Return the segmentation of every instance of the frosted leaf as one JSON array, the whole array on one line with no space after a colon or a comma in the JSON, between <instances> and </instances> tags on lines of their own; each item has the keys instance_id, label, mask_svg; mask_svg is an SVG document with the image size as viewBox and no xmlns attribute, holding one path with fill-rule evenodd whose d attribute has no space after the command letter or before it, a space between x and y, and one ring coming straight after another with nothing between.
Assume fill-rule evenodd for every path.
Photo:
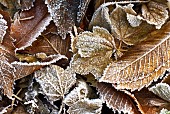
<instances>
[{"instance_id":1,"label":"frosted leaf","mask_svg":"<svg viewBox=\"0 0 170 114\"><path fill-rule=\"evenodd\" d=\"M92 95L92 90L91 89L87 84L87 83L81 80L79 80L78 83L77 87L76 87L65 97L64 102L66 105L70 106L74 104L76 102L82 99L90 97L91 93Z\"/></svg>"},{"instance_id":2,"label":"frosted leaf","mask_svg":"<svg viewBox=\"0 0 170 114\"><path fill-rule=\"evenodd\" d=\"M7 0L0 0L0 3L6 7L8 8L8 5Z\"/></svg>"},{"instance_id":3,"label":"frosted leaf","mask_svg":"<svg viewBox=\"0 0 170 114\"><path fill-rule=\"evenodd\" d=\"M32 6L33 8L34 4L32 4L36 1L34 0L19 0L17 1L19 6L22 11L24 10L28 10L31 9Z\"/></svg>"},{"instance_id":4,"label":"frosted leaf","mask_svg":"<svg viewBox=\"0 0 170 114\"><path fill-rule=\"evenodd\" d=\"M160 112L160 114L170 114L170 111L168 110L163 108Z\"/></svg>"},{"instance_id":5,"label":"frosted leaf","mask_svg":"<svg viewBox=\"0 0 170 114\"><path fill-rule=\"evenodd\" d=\"M101 77L103 70L111 60L110 58L112 55L113 51L115 48L115 44L114 40L112 36L106 29L98 27L94 27L92 32L86 31L74 37L72 34L72 39L71 46L73 53L75 53L71 61L71 68L77 73L84 75L91 73L94 75L95 75L96 78Z\"/></svg>"},{"instance_id":6,"label":"frosted leaf","mask_svg":"<svg viewBox=\"0 0 170 114\"><path fill-rule=\"evenodd\" d=\"M102 73L103 73L103 71L106 67L111 61L110 56L111 58L111 52L107 53L106 52L106 56L105 54L97 55L93 57L87 58L82 58L77 54L73 55L73 57L70 64L71 68L77 73L83 75L85 75L91 73L96 77L94 78L97 78L101 77Z\"/></svg>"},{"instance_id":7,"label":"frosted leaf","mask_svg":"<svg viewBox=\"0 0 170 114\"><path fill-rule=\"evenodd\" d=\"M89 29L92 29L94 25L95 26L99 26L105 28L109 31L111 31L111 22L109 16L109 9L106 7L102 7L98 8L94 13L93 16L89 25Z\"/></svg>"},{"instance_id":8,"label":"frosted leaf","mask_svg":"<svg viewBox=\"0 0 170 114\"><path fill-rule=\"evenodd\" d=\"M66 34L71 31L73 26L75 25L77 9L78 7L78 2L80 1L74 0L45 0L46 5L47 3L48 10L53 19L54 22L57 27L58 31L57 29L59 35L64 39L66 38Z\"/></svg>"},{"instance_id":9,"label":"frosted leaf","mask_svg":"<svg viewBox=\"0 0 170 114\"><path fill-rule=\"evenodd\" d=\"M68 93L69 89L75 84L76 80L75 75L70 68L68 68L65 70L62 68L56 65L49 65L51 66L42 69L36 72L35 71L35 76L37 81L40 85L45 95L48 96L49 100L53 101L58 100L63 98L66 93Z\"/></svg>"},{"instance_id":10,"label":"frosted leaf","mask_svg":"<svg viewBox=\"0 0 170 114\"><path fill-rule=\"evenodd\" d=\"M157 85L150 88L149 87L149 91L150 91L157 95L163 99L170 102L170 86L168 84L164 83L157 83L159 84L155 84Z\"/></svg>"},{"instance_id":11,"label":"frosted leaf","mask_svg":"<svg viewBox=\"0 0 170 114\"><path fill-rule=\"evenodd\" d=\"M139 25L141 26L133 27L130 25L126 16L128 14L125 12L130 12L132 15L131 11L132 13L131 9L130 11L127 11L127 9L119 5L117 5L115 9L111 12L110 17L111 23L112 29L111 27L112 31L111 29L113 35L118 39L122 41L126 44L131 45L133 45L144 40L145 36L149 33L154 30L154 27L153 26L146 23L147 22L143 22Z\"/></svg>"},{"instance_id":12,"label":"frosted leaf","mask_svg":"<svg viewBox=\"0 0 170 114\"><path fill-rule=\"evenodd\" d=\"M139 18L145 20L147 23L155 25L157 29L160 29L163 24L165 23L169 16L168 15L167 6L159 2L151 1L149 3L145 4L142 5L142 16L138 16Z\"/></svg>"},{"instance_id":13,"label":"frosted leaf","mask_svg":"<svg viewBox=\"0 0 170 114\"><path fill-rule=\"evenodd\" d=\"M70 106L67 112L70 114L101 114L102 106L102 101L99 99L91 99L91 100L86 98L86 99L79 100L78 102L74 103L74 105Z\"/></svg>"},{"instance_id":14,"label":"frosted leaf","mask_svg":"<svg viewBox=\"0 0 170 114\"><path fill-rule=\"evenodd\" d=\"M3 17L0 13L0 43L4 42L3 41L3 39L6 33L7 27L8 29L7 22L7 21L3 19Z\"/></svg>"}]
</instances>

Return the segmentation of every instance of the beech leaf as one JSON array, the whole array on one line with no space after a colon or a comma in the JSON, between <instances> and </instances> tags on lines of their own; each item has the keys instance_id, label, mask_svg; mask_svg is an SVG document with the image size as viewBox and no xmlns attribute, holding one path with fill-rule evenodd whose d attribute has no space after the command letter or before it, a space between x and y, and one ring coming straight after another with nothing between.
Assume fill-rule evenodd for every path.
<instances>
[{"instance_id":1,"label":"beech leaf","mask_svg":"<svg viewBox=\"0 0 170 114\"><path fill-rule=\"evenodd\" d=\"M144 4L142 6L142 10L141 8L142 12L142 16L139 16L139 18L145 20L147 23L155 25L157 29L160 29L163 24L165 23L169 16L168 15L167 7L166 5L159 2L153 1L148 2L150 3Z\"/></svg>"},{"instance_id":2,"label":"beech leaf","mask_svg":"<svg viewBox=\"0 0 170 114\"><path fill-rule=\"evenodd\" d=\"M102 101L99 99L89 99L85 98L87 99L83 99L76 102L75 104L70 107L69 108L67 112L70 114L101 114L102 106Z\"/></svg>"},{"instance_id":3,"label":"beech leaf","mask_svg":"<svg viewBox=\"0 0 170 114\"><path fill-rule=\"evenodd\" d=\"M150 91L157 95L161 98L169 102L170 102L170 86L168 84L164 83L157 83L159 84L155 84L157 85L150 88L149 87L149 91Z\"/></svg>"},{"instance_id":4,"label":"beech leaf","mask_svg":"<svg viewBox=\"0 0 170 114\"><path fill-rule=\"evenodd\" d=\"M15 20L11 27L11 35L16 41L15 40L15 45L17 49L15 50L21 50L31 45L41 33L42 32L45 30L46 26L48 26L49 25L51 20L52 20L51 16L49 15L45 4L44 4L43 0L36 0L35 5L34 7L27 11L23 11L20 13L19 14L19 18L21 19L15 19Z\"/></svg>"},{"instance_id":5,"label":"beech leaf","mask_svg":"<svg viewBox=\"0 0 170 114\"><path fill-rule=\"evenodd\" d=\"M62 68L56 65L49 65L51 66L42 69L36 72L35 71L35 76L37 81L40 85L45 95L48 96L49 100L53 101L61 99L63 99L65 94L68 93L69 89L75 84L76 80L75 75L70 68L68 68L65 70Z\"/></svg>"},{"instance_id":6,"label":"beech leaf","mask_svg":"<svg viewBox=\"0 0 170 114\"><path fill-rule=\"evenodd\" d=\"M152 33L147 36L146 40L137 45L136 45L129 49L127 53L126 53L116 62L112 62L105 70L103 76L100 80L100 82L105 82L109 83L116 84L115 87L118 89L131 89L132 91L138 89L138 90L146 86L150 85L150 83L159 78L163 76L165 71L169 69L169 60L170 54L169 41L170 23L168 22L165 26L158 30Z\"/></svg>"},{"instance_id":7,"label":"beech leaf","mask_svg":"<svg viewBox=\"0 0 170 114\"><path fill-rule=\"evenodd\" d=\"M128 95L123 92L119 91L114 88L113 88L111 84L101 83L97 83L97 88L100 93L101 99L104 101L102 102L106 102L106 104L108 107L113 109L113 111L118 111L119 113L124 112L122 113L137 114L139 113L132 101Z\"/></svg>"},{"instance_id":8,"label":"beech leaf","mask_svg":"<svg viewBox=\"0 0 170 114\"><path fill-rule=\"evenodd\" d=\"M118 5L117 5L115 9L111 12L110 17L111 23L112 33L114 36L115 37L120 40L129 45L133 45L143 40L144 40L145 36L149 33L154 30L154 27L153 26L146 23L147 22L143 22L139 25L141 26L136 27L132 27L129 23L127 19L125 10L122 6Z\"/></svg>"}]
</instances>

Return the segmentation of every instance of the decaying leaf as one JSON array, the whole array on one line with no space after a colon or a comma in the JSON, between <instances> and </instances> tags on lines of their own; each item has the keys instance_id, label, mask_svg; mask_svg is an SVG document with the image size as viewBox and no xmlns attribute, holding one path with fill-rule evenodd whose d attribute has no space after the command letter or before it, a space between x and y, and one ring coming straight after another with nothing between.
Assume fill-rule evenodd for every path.
<instances>
[{"instance_id":1,"label":"decaying leaf","mask_svg":"<svg viewBox=\"0 0 170 114\"><path fill-rule=\"evenodd\" d=\"M159 84L155 84L157 85L150 88L149 87L149 91L153 92L154 94L159 96L161 98L169 102L170 102L170 86L168 84L164 83L157 83Z\"/></svg>"},{"instance_id":2,"label":"decaying leaf","mask_svg":"<svg viewBox=\"0 0 170 114\"><path fill-rule=\"evenodd\" d=\"M1 44L6 33L7 27L8 29L7 22L7 21L3 19L3 15L0 14L0 42Z\"/></svg>"},{"instance_id":3,"label":"decaying leaf","mask_svg":"<svg viewBox=\"0 0 170 114\"><path fill-rule=\"evenodd\" d=\"M73 104L76 103L76 102L85 98L90 98L91 97L93 93L92 94L92 90L85 81L81 80L79 80L78 83L77 87L74 88L64 99L64 103L69 106L75 105Z\"/></svg>"},{"instance_id":4,"label":"decaying leaf","mask_svg":"<svg viewBox=\"0 0 170 114\"><path fill-rule=\"evenodd\" d=\"M22 11L24 10L28 10L31 9L32 6L33 8L34 4L32 4L36 1L34 0L19 0L17 1L19 6Z\"/></svg>"},{"instance_id":5,"label":"decaying leaf","mask_svg":"<svg viewBox=\"0 0 170 114\"><path fill-rule=\"evenodd\" d=\"M143 40L144 40L145 36L150 33L150 32L154 30L154 27L153 26L146 23L147 22L143 22L139 25L141 26L136 27L132 27L129 23L126 17L126 13L125 10L128 10L119 5L117 5L117 7L112 11L110 15L111 25L112 30L111 30L113 35L118 39L129 45L133 45Z\"/></svg>"},{"instance_id":6,"label":"decaying leaf","mask_svg":"<svg viewBox=\"0 0 170 114\"><path fill-rule=\"evenodd\" d=\"M69 108L67 112L70 114L101 114L102 106L102 101L99 99L90 99L92 100L85 98L87 99L84 99L80 100L70 107Z\"/></svg>"},{"instance_id":7,"label":"decaying leaf","mask_svg":"<svg viewBox=\"0 0 170 114\"><path fill-rule=\"evenodd\" d=\"M149 91L145 88L145 89L140 90L142 91L136 91L132 94L134 94L133 96L131 95L134 100L137 104L138 107L142 114L149 114L147 113L153 114L157 114L164 108L170 110L170 103L153 94L153 93Z\"/></svg>"},{"instance_id":8,"label":"decaying leaf","mask_svg":"<svg viewBox=\"0 0 170 114\"><path fill-rule=\"evenodd\" d=\"M103 102L106 102L106 104L108 107L113 109L113 111L118 111L119 113L121 112L131 114L138 114L139 112L138 113L137 109L128 95L123 92L119 91L114 88L113 88L111 84L102 83L98 83L97 86L98 90L100 93L101 99L102 97Z\"/></svg>"},{"instance_id":9,"label":"decaying leaf","mask_svg":"<svg viewBox=\"0 0 170 114\"><path fill-rule=\"evenodd\" d=\"M91 73L96 77L96 78L101 77L103 70L111 60L110 58L112 55L113 51L115 48L115 44L114 40L112 36L106 29L98 27L94 27L93 29L93 33L91 32L87 32L87 31L80 34L75 37L72 37L72 42L71 46L73 53L78 53L74 55L71 62L71 68L75 70L75 72L80 74L85 75Z\"/></svg>"},{"instance_id":10,"label":"decaying leaf","mask_svg":"<svg viewBox=\"0 0 170 114\"><path fill-rule=\"evenodd\" d=\"M53 101L61 99L63 99L65 94L68 93L69 89L75 84L76 80L75 75L70 68L68 68L65 70L62 68L56 65L50 65L50 66L40 70L36 72L35 71L35 76L37 81L40 85L45 95L48 96L49 100Z\"/></svg>"},{"instance_id":11,"label":"decaying leaf","mask_svg":"<svg viewBox=\"0 0 170 114\"><path fill-rule=\"evenodd\" d=\"M163 24L165 23L169 16L168 17L167 5L161 3L153 0L153 1L148 2L150 3L144 4L142 6L142 10L141 8L142 12L142 16L138 16L139 18L145 20L147 23L155 25L157 29L160 29Z\"/></svg>"},{"instance_id":12,"label":"decaying leaf","mask_svg":"<svg viewBox=\"0 0 170 114\"><path fill-rule=\"evenodd\" d=\"M159 77L163 76L164 72L169 69L170 49L169 45L170 41L169 40L170 24L169 21L166 25L159 30L153 32L147 36L147 40L144 41L139 44L134 46L125 53L117 62L113 62L106 68L104 72L104 76L100 79L101 82L105 82L115 84L118 84L114 86L118 89L129 89L133 90L140 89L145 86L148 86L153 80L157 80Z\"/></svg>"},{"instance_id":13,"label":"decaying leaf","mask_svg":"<svg viewBox=\"0 0 170 114\"><path fill-rule=\"evenodd\" d=\"M17 49L15 50L20 50L25 48L31 45L41 33L42 32L45 30L46 26L48 26L49 25L51 20L51 16L49 15L47 10L46 5L45 5L43 0L36 0L35 5L34 7L27 11L23 11L20 13L19 14L19 18L21 19L15 19L15 20L11 27L11 35L16 41L15 40L15 45Z\"/></svg>"},{"instance_id":14,"label":"decaying leaf","mask_svg":"<svg viewBox=\"0 0 170 114\"><path fill-rule=\"evenodd\" d=\"M94 13L93 16L89 25L89 27L90 31L93 27L93 26L97 26L105 28L109 31L111 31L111 22L109 16L109 9L106 7L102 7L98 8Z\"/></svg>"}]
</instances>

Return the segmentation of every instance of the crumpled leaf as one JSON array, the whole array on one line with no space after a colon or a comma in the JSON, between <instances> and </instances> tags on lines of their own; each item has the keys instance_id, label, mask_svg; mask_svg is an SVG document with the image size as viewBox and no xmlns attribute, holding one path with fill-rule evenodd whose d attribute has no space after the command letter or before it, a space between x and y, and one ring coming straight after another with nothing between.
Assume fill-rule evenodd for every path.
<instances>
[{"instance_id":1,"label":"crumpled leaf","mask_svg":"<svg viewBox=\"0 0 170 114\"><path fill-rule=\"evenodd\" d=\"M100 93L101 99L102 97L103 102L106 102L106 104L108 107L113 109L113 111L118 111L119 113L123 112L124 113L133 114L137 114L139 113L137 109L128 95L123 92L117 90L113 87L112 86L111 84L101 83L97 83L97 88Z\"/></svg>"},{"instance_id":2,"label":"crumpled leaf","mask_svg":"<svg viewBox=\"0 0 170 114\"><path fill-rule=\"evenodd\" d=\"M17 1L19 6L22 11L24 10L28 10L31 9L32 6L33 8L34 4L32 4L36 1L34 0L19 0Z\"/></svg>"},{"instance_id":3,"label":"crumpled leaf","mask_svg":"<svg viewBox=\"0 0 170 114\"><path fill-rule=\"evenodd\" d=\"M138 107L142 114L149 114L147 113L154 114L158 114L158 112L162 111L160 110L164 108L170 110L170 103L162 99L151 92L149 91L145 88L145 89L140 90L142 91L135 91L134 94L133 92L131 96L137 104Z\"/></svg>"},{"instance_id":4,"label":"crumpled leaf","mask_svg":"<svg viewBox=\"0 0 170 114\"><path fill-rule=\"evenodd\" d=\"M105 28L109 31L111 31L111 22L109 16L109 9L106 7L101 7L97 9L94 13L89 25L89 27L90 31L93 27L93 26L97 26Z\"/></svg>"},{"instance_id":5,"label":"crumpled leaf","mask_svg":"<svg viewBox=\"0 0 170 114\"><path fill-rule=\"evenodd\" d=\"M156 96L157 95L161 98L165 100L170 102L170 86L168 84L164 83L159 83L154 86L150 88L149 87L149 91L153 92Z\"/></svg>"},{"instance_id":6,"label":"crumpled leaf","mask_svg":"<svg viewBox=\"0 0 170 114\"><path fill-rule=\"evenodd\" d=\"M86 99L88 98L80 100L70 107L69 108L67 112L70 114L101 114L102 106L102 101L99 99Z\"/></svg>"},{"instance_id":7,"label":"crumpled leaf","mask_svg":"<svg viewBox=\"0 0 170 114\"><path fill-rule=\"evenodd\" d=\"M168 15L167 7L166 5L156 1L149 1L149 3L145 4L142 5L142 10L141 8L142 12L142 16L138 16L139 18L145 20L147 23L155 25L157 29L160 29L163 24L165 23L169 16Z\"/></svg>"},{"instance_id":8,"label":"crumpled leaf","mask_svg":"<svg viewBox=\"0 0 170 114\"><path fill-rule=\"evenodd\" d=\"M7 22L4 18L3 20L3 17L0 13L0 42L1 44L6 33L7 27L8 29Z\"/></svg>"},{"instance_id":9,"label":"crumpled leaf","mask_svg":"<svg viewBox=\"0 0 170 114\"><path fill-rule=\"evenodd\" d=\"M91 97L93 93L92 94L93 91L92 90L85 81L81 80L78 80L78 83L77 87L76 87L65 97L63 102L67 105L70 106L74 105L75 102L76 104L76 102L85 98L90 98Z\"/></svg>"},{"instance_id":10,"label":"crumpled leaf","mask_svg":"<svg viewBox=\"0 0 170 114\"><path fill-rule=\"evenodd\" d=\"M93 29L93 33L87 31L80 34L75 37L72 36L72 42L71 46L73 53L75 53L71 61L71 68L75 70L75 72L80 74L85 75L91 73L96 77L96 78L101 77L103 70L111 60L110 58L112 55L113 51L115 47L115 43L113 38L112 36L106 29L98 27L94 27Z\"/></svg>"},{"instance_id":11,"label":"crumpled leaf","mask_svg":"<svg viewBox=\"0 0 170 114\"><path fill-rule=\"evenodd\" d=\"M70 68L68 68L65 70L62 68L56 65L49 65L51 66L42 69L36 72L35 71L35 76L37 81L40 85L45 95L48 96L49 100L53 101L61 99L63 99L65 94L68 93L69 89L74 85L76 81L75 74Z\"/></svg>"},{"instance_id":12,"label":"crumpled leaf","mask_svg":"<svg viewBox=\"0 0 170 114\"><path fill-rule=\"evenodd\" d=\"M25 48L31 45L41 33L42 32L45 30L46 26L48 26L49 25L51 20L52 20L51 16L49 15L45 4L44 4L43 0L36 0L35 5L34 7L27 11L23 11L20 13L19 14L19 18L21 19L15 19L14 22L11 27L11 35L16 41L15 40L15 45L17 49L15 50L20 50ZM28 19L25 19L26 18Z\"/></svg>"},{"instance_id":13,"label":"crumpled leaf","mask_svg":"<svg viewBox=\"0 0 170 114\"><path fill-rule=\"evenodd\" d=\"M147 36L146 40L137 45L134 46L127 51L120 59L115 62L112 62L105 70L103 76L100 80L100 82L104 82L111 83L118 89L131 89L131 91L138 89L138 90L146 86L150 85L150 83L159 78L163 76L165 71L169 69L169 60L170 54L169 39L170 25L169 21L166 25L159 30L153 32Z\"/></svg>"},{"instance_id":14,"label":"crumpled leaf","mask_svg":"<svg viewBox=\"0 0 170 114\"><path fill-rule=\"evenodd\" d=\"M139 25L141 26L136 27L132 27L129 23L126 17L126 13L124 8L122 6L118 5L117 5L115 9L111 12L110 17L112 29L111 31L112 31L113 36L120 40L129 45L133 45L143 40L144 40L145 36L150 33L150 32L154 30L154 27L153 26L146 23L147 22L143 22Z\"/></svg>"}]
</instances>

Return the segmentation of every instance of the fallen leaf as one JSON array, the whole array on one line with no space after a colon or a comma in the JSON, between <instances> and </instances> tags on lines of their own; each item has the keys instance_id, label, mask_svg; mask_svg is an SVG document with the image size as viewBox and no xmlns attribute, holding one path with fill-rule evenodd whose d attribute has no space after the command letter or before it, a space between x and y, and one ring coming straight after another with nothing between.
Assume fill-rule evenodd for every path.
<instances>
[{"instance_id":1,"label":"fallen leaf","mask_svg":"<svg viewBox=\"0 0 170 114\"><path fill-rule=\"evenodd\" d=\"M57 100L62 99L64 98L65 94L67 94L70 88L75 84L76 80L75 75L71 70L72 69L68 68L65 70L62 68L56 65L50 65L50 66L40 70L36 72L35 73L36 80L40 85L45 95L48 96L49 100L53 101Z\"/></svg>"},{"instance_id":2,"label":"fallen leaf","mask_svg":"<svg viewBox=\"0 0 170 114\"><path fill-rule=\"evenodd\" d=\"M122 6L118 5L117 5L115 9L112 11L110 15L111 25L112 30L111 30L114 37L120 40L129 45L133 45L142 41L143 39L144 41L145 36L150 33L150 32L154 30L154 27L153 26L146 23L147 22L143 22L139 25L141 26L136 27L132 27L129 23L126 17L126 13L124 8Z\"/></svg>"},{"instance_id":3,"label":"fallen leaf","mask_svg":"<svg viewBox=\"0 0 170 114\"><path fill-rule=\"evenodd\" d=\"M163 108L160 112L160 114L169 114L170 112L169 110Z\"/></svg>"},{"instance_id":4,"label":"fallen leaf","mask_svg":"<svg viewBox=\"0 0 170 114\"><path fill-rule=\"evenodd\" d=\"M32 8L34 5L35 0L17 0L19 6L22 11L24 10L28 10Z\"/></svg>"},{"instance_id":5,"label":"fallen leaf","mask_svg":"<svg viewBox=\"0 0 170 114\"><path fill-rule=\"evenodd\" d=\"M102 106L102 101L99 99L84 99L80 100L70 107L69 108L67 112L70 114L101 114Z\"/></svg>"},{"instance_id":6,"label":"fallen leaf","mask_svg":"<svg viewBox=\"0 0 170 114\"><path fill-rule=\"evenodd\" d=\"M50 23L51 19L51 17L48 13L46 6L43 1L44 0L36 0L35 5L34 7L27 11L23 11L20 13L19 14L19 18L21 19L15 19L14 22L11 27L11 37L15 39L15 43L14 43L17 49L15 50L21 50L31 45L36 39L45 29Z\"/></svg>"},{"instance_id":7,"label":"fallen leaf","mask_svg":"<svg viewBox=\"0 0 170 114\"><path fill-rule=\"evenodd\" d=\"M169 102L170 102L170 86L168 84L164 83L159 83L154 86L150 88L149 87L149 91L153 92L154 94L159 96L161 98Z\"/></svg>"},{"instance_id":8,"label":"fallen leaf","mask_svg":"<svg viewBox=\"0 0 170 114\"><path fill-rule=\"evenodd\" d=\"M170 55L169 50L169 28L170 24L169 21L166 25L159 30L153 32L147 36L146 40L137 45L134 46L127 51L118 61L114 62L111 63L105 70L103 76L100 80L100 82L105 82L109 83L116 84L115 87L118 89L131 89L131 91L138 89L138 90L146 86L150 85L150 83L159 78L163 76L165 71L169 69L169 59Z\"/></svg>"},{"instance_id":9,"label":"fallen leaf","mask_svg":"<svg viewBox=\"0 0 170 114\"><path fill-rule=\"evenodd\" d=\"M139 113L136 107L131 99L128 95L121 91L116 90L111 84L101 83L97 83L97 88L100 93L101 99L104 101L102 102L106 102L106 104L108 107L113 109L113 111L118 111L119 113L123 112L124 113L133 114L137 114Z\"/></svg>"},{"instance_id":10,"label":"fallen leaf","mask_svg":"<svg viewBox=\"0 0 170 114\"><path fill-rule=\"evenodd\" d=\"M147 23L155 25L157 29L160 29L163 24L165 23L169 16L168 17L167 5L160 3L160 0L159 2L152 0L154 1L149 1L149 3L145 4L142 5L142 10L141 8L142 12L142 16L139 15L138 18L145 20Z\"/></svg>"},{"instance_id":11,"label":"fallen leaf","mask_svg":"<svg viewBox=\"0 0 170 114\"><path fill-rule=\"evenodd\" d=\"M97 26L105 28L109 31L111 31L111 21L109 17L109 9L106 7L101 7L99 8L95 11L91 20L88 28L91 30L93 27L93 26Z\"/></svg>"},{"instance_id":12,"label":"fallen leaf","mask_svg":"<svg viewBox=\"0 0 170 114\"><path fill-rule=\"evenodd\" d=\"M3 41L3 39L6 33L7 27L8 29L7 22L4 18L3 20L3 17L0 13L0 43L4 42Z\"/></svg>"},{"instance_id":13,"label":"fallen leaf","mask_svg":"<svg viewBox=\"0 0 170 114\"><path fill-rule=\"evenodd\" d=\"M85 31L78 35L74 37L72 35L72 39L71 46L72 50L75 54L72 59L70 65L71 63L71 68L77 73L84 75L91 73L97 78L101 77L103 71L107 65L111 60L110 58L112 55L113 51L115 48L115 44L114 40L112 36L106 29L98 27L94 27L92 32Z\"/></svg>"},{"instance_id":14,"label":"fallen leaf","mask_svg":"<svg viewBox=\"0 0 170 114\"><path fill-rule=\"evenodd\" d=\"M132 96L134 100L137 104L138 107L142 114L149 114L147 113L154 114L158 114L161 110L161 109L165 108L170 109L169 106L170 108L170 103L162 99L155 95L151 92L146 89L142 89L141 91L135 91L132 95L134 96Z\"/></svg>"}]
</instances>

